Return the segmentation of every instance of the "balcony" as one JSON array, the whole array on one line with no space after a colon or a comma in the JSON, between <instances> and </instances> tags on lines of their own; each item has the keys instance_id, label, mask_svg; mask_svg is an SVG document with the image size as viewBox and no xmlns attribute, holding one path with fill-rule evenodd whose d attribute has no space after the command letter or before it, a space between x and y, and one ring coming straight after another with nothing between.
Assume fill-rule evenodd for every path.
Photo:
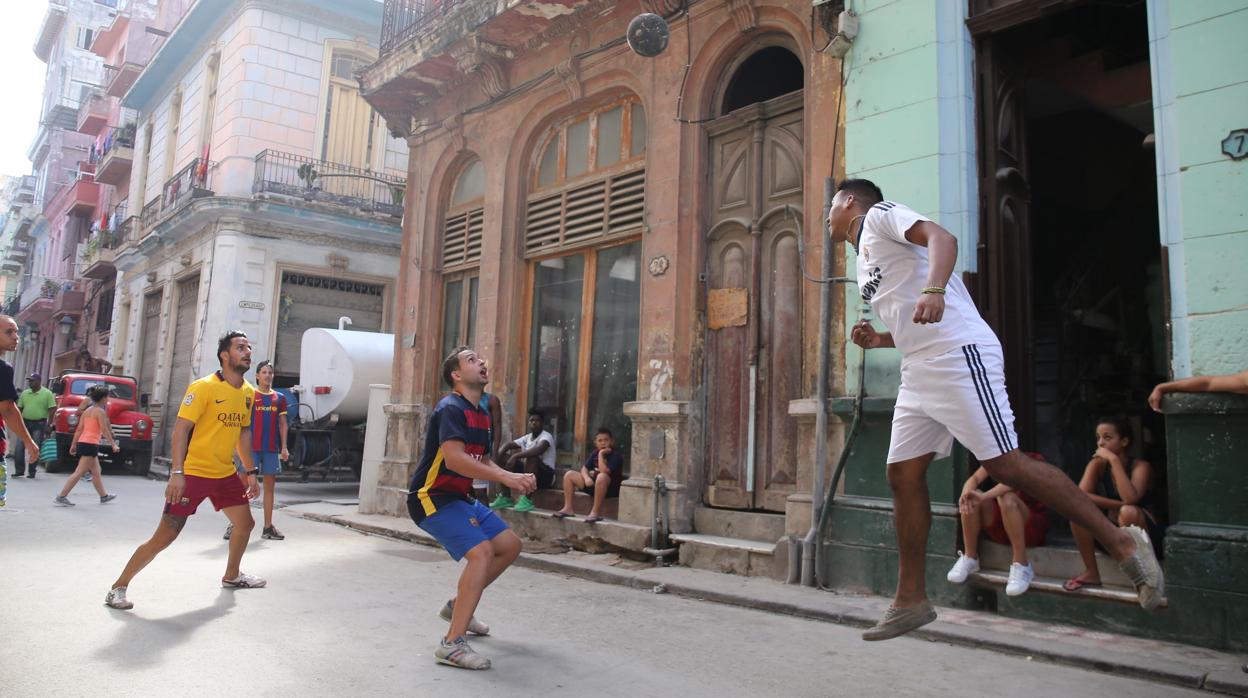
<instances>
[{"instance_id":1,"label":"balcony","mask_svg":"<svg viewBox=\"0 0 1248 698\"><path fill-rule=\"evenodd\" d=\"M110 278L116 273L115 260L117 248L125 242L133 219L127 216L127 202L122 202L112 209L105 221L109 227L99 230L84 243L79 256L82 266L81 277L99 280Z\"/></svg>"},{"instance_id":2,"label":"balcony","mask_svg":"<svg viewBox=\"0 0 1248 698\"><path fill-rule=\"evenodd\" d=\"M55 299L61 287L60 283L52 279L41 277L32 276L20 297L19 305L20 309L14 317L21 323L41 324L50 318Z\"/></svg>"},{"instance_id":3,"label":"balcony","mask_svg":"<svg viewBox=\"0 0 1248 698\"><path fill-rule=\"evenodd\" d=\"M216 162L196 158L163 184L161 197L146 203L133 226L133 232L127 236L126 242L136 242L147 236L159 223L180 210L191 201L195 199L214 196L214 192L210 188L211 173L218 166Z\"/></svg>"},{"instance_id":4,"label":"balcony","mask_svg":"<svg viewBox=\"0 0 1248 698\"><path fill-rule=\"evenodd\" d=\"M36 39L34 50L38 58L45 63L49 60L56 38L64 27L68 13L67 0L50 0Z\"/></svg>"},{"instance_id":5,"label":"balcony","mask_svg":"<svg viewBox=\"0 0 1248 698\"><path fill-rule=\"evenodd\" d=\"M424 28L444 17L457 5L461 4L463 0L386 0L384 4L380 42L381 53L386 53L418 34Z\"/></svg>"},{"instance_id":6,"label":"balcony","mask_svg":"<svg viewBox=\"0 0 1248 698\"><path fill-rule=\"evenodd\" d=\"M48 203L44 210L45 217L52 221L60 215L71 214L90 218L98 205L100 186L94 179L93 166L88 162L80 162L77 178L62 187Z\"/></svg>"},{"instance_id":7,"label":"balcony","mask_svg":"<svg viewBox=\"0 0 1248 698\"><path fill-rule=\"evenodd\" d=\"M97 163L95 179L100 183L117 186L129 180L134 155L133 151L136 125L130 124L122 127L113 127L107 131L99 151L93 153L93 162Z\"/></svg>"},{"instance_id":8,"label":"balcony","mask_svg":"<svg viewBox=\"0 0 1248 698\"><path fill-rule=\"evenodd\" d=\"M100 91L84 86L80 100L77 121L77 131L90 136L97 136L107 125L109 114L108 98Z\"/></svg>"},{"instance_id":9,"label":"balcony","mask_svg":"<svg viewBox=\"0 0 1248 698\"><path fill-rule=\"evenodd\" d=\"M65 283L53 295L50 315L51 319L55 321L64 317L77 318L81 316L85 305L85 293L72 283Z\"/></svg>"},{"instance_id":10,"label":"balcony","mask_svg":"<svg viewBox=\"0 0 1248 698\"><path fill-rule=\"evenodd\" d=\"M366 214L380 214L401 218L403 211L403 200L406 184L403 178L382 174L345 165L272 150L264 150L256 157L253 195L284 197L349 209L353 213Z\"/></svg>"},{"instance_id":11,"label":"balcony","mask_svg":"<svg viewBox=\"0 0 1248 698\"><path fill-rule=\"evenodd\" d=\"M130 89L143 71L143 64L127 60L117 66L105 65L105 74L106 94L111 97L122 98Z\"/></svg>"}]
</instances>

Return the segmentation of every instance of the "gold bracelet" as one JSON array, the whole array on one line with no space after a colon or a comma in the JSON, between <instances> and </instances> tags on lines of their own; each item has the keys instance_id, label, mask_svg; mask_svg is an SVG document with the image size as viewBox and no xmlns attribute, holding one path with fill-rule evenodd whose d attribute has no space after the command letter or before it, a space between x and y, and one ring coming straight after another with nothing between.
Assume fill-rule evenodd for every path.
<instances>
[{"instance_id":1,"label":"gold bracelet","mask_svg":"<svg viewBox=\"0 0 1248 698\"><path fill-rule=\"evenodd\" d=\"M942 296L946 294L946 289L942 287L926 287L921 290L921 294L927 294L942 295Z\"/></svg>"}]
</instances>

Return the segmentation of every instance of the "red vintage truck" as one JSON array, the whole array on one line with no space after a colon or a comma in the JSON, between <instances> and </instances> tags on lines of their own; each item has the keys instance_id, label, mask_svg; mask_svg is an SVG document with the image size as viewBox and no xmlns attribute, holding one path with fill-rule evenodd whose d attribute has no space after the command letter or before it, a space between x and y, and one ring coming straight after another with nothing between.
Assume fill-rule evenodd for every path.
<instances>
[{"instance_id":1,"label":"red vintage truck","mask_svg":"<svg viewBox=\"0 0 1248 698\"><path fill-rule=\"evenodd\" d=\"M153 421L149 415L138 410L139 386L134 377L79 371L65 371L53 381L51 388L56 396L57 409L53 424L57 442L57 463L49 463L50 469L72 471L78 460L69 454L71 440L79 419L78 407L84 401L87 390L94 385L105 385L109 388L108 415L119 448L119 452L109 453L106 449L101 451L101 459L112 464L125 464L138 475L146 475L150 469L152 453Z\"/></svg>"}]
</instances>

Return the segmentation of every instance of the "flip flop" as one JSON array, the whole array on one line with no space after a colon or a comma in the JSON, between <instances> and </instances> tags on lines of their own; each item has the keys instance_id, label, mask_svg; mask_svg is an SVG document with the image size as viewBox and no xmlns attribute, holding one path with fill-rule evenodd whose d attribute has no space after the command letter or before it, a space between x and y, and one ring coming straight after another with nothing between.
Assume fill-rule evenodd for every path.
<instances>
[{"instance_id":1,"label":"flip flop","mask_svg":"<svg viewBox=\"0 0 1248 698\"><path fill-rule=\"evenodd\" d=\"M590 524L596 523L605 519L601 516L589 516L585 518L584 522Z\"/></svg>"},{"instance_id":2,"label":"flip flop","mask_svg":"<svg viewBox=\"0 0 1248 698\"><path fill-rule=\"evenodd\" d=\"M1072 592L1076 592L1085 587L1098 587L1102 586L1102 582L1090 582L1083 579L1079 575L1066 581L1062 587L1065 591Z\"/></svg>"},{"instance_id":3,"label":"flip flop","mask_svg":"<svg viewBox=\"0 0 1248 698\"><path fill-rule=\"evenodd\" d=\"M566 513L561 511L557 511L552 514L552 518L560 519L572 516L572 514Z\"/></svg>"}]
</instances>

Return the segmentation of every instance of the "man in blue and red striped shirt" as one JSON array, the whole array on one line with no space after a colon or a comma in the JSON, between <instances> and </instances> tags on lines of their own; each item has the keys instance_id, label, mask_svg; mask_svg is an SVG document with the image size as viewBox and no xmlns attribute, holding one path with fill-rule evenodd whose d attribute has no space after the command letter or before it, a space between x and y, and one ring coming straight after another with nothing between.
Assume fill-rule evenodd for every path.
<instances>
[{"instance_id":1,"label":"man in blue and red striped shirt","mask_svg":"<svg viewBox=\"0 0 1248 698\"><path fill-rule=\"evenodd\" d=\"M257 387L252 408L252 441L253 460L263 479L263 499L264 525L261 538L272 540L284 540L284 535L277 530L272 521L275 497L276 478L282 471L281 463L288 460L289 454L286 447L288 426L286 397L272 388L275 372L271 361L266 360L259 363L256 372ZM224 538L229 539L232 534L232 525L226 529Z\"/></svg>"},{"instance_id":2,"label":"man in blue and red striped shirt","mask_svg":"<svg viewBox=\"0 0 1248 698\"><path fill-rule=\"evenodd\" d=\"M521 550L521 541L494 512L471 496L474 478L493 481L526 495L537 487L534 475L507 471L493 463L490 448L491 416L480 405L489 374L485 362L472 349L460 346L445 359L441 376L454 392L440 400L429 419L423 456L409 486L408 507L413 522L434 537L455 560L466 559L467 563L459 581L458 596L447 602L440 614L451 626L435 652L437 662L468 669L488 669L491 661L473 651L464 639L464 634L488 635L489 627L473 617L483 590L515 560Z\"/></svg>"}]
</instances>

